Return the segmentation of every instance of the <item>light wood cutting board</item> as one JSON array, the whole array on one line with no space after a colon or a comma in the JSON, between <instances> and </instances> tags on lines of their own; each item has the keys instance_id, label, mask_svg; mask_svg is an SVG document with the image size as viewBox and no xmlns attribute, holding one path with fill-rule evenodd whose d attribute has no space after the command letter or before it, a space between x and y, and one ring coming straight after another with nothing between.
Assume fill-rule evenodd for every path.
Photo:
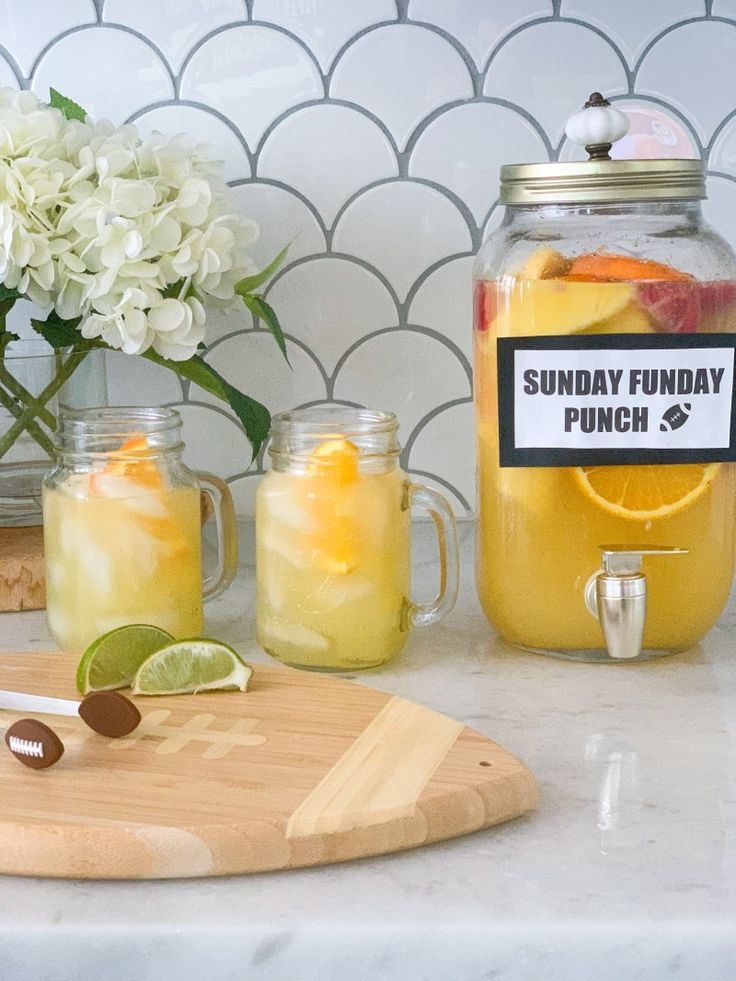
<instances>
[{"instance_id":1,"label":"light wood cutting board","mask_svg":"<svg viewBox=\"0 0 736 981\"><path fill-rule=\"evenodd\" d=\"M65 744L64 758L49 770L33 771L19 764L2 744L0 755L0 873L89 878L160 878L217 875L317 865L406 849L475 831L524 814L537 806L537 789L533 775L502 747L450 718L403 699L331 677L282 668L257 666L248 692L204 693L200 695L136 699L144 721L130 737L114 741L96 734L75 717L37 716L55 729ZM61 653L0 654L0 687L67 698L78 697L72 683L77 659ZM24 714L0 710L2 731Z\"/></svg>"}]
</instances>

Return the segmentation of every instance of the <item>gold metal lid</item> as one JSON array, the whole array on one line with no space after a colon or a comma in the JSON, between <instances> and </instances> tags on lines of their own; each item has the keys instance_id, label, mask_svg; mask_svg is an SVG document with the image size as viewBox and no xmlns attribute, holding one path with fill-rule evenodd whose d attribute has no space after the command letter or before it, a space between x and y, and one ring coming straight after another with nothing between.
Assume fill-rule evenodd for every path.
<instances>
[{"instance_id":1,"label":"gold metal lid","mask_svg":"<svg viewBox=\"0 0 736 981\"><path fill-rule=\"evenodd\" d=\"M668 201L706 198L703 162L695 159L650 159L646 160L593 160L565 163L558 162L508 165L501 167L500 201L504 204L518 205L566 203L608 203L642 201Z\"/></svg>"}]
</instances>

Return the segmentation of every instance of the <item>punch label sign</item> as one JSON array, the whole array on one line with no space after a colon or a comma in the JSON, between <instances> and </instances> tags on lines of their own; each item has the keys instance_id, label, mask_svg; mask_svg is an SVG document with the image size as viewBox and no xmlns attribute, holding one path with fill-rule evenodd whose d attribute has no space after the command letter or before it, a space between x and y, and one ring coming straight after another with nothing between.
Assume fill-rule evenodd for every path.
<instances>
[{"instance_id":1,"label":"punch label sign","mask_svg":"<svg viewBox=\"0 0 736 981\"><path fill-rule=\"evenodd\" d=\"M579 466L736 461L736 419L734 401L736 334L635 334L498 338L498 373L500 466L505 467Z\"/></svg>"}]
</instances>

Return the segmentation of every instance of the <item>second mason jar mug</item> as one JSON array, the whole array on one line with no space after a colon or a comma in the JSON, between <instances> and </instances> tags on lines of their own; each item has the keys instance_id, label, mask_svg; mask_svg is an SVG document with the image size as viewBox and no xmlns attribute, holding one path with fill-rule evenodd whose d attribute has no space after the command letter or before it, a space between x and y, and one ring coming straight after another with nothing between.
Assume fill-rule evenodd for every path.
<instances>
[{"instance_id":1,"label":"second mason jar mug","mask_svg":"<svg viewBox=\"0 0 736 981\"><path fill-rule=\"evenodd\" d=\"M129 623L151 623L168 631L176 638L196 636L203 631L202 601L229 586L237 568L237 535L232 498L226 484L214 475L188 470L182 459L181 416L169 408L96 408L61 412L58 436L58 464L44 481L43 504L48 626L56 643L65 650L79 653L101 634ZM218 566L215 574L202 583L201 512L200 489L213 501L218 543Z\"/></svg>"},{"instance_id":2,"label":"second mason jar mug","mask_svg":"<svg viewBox=\"0 0 736 981\"><path fill-rule=\"evenodd\" d=\"M430 488L413 483L399 467L398 424L394 414L346 407L313 407L274 416L270 449L272 469L259 485L256 507L257 625L259 642L270 655L292 666L325 670L372 668L393 658L403 648L409 628L438 621L454 607L458 586L458 541L453 511L445 498ZM440 591L430 604L415 603L410 596L411 504L427 509L435 522L439 545Z\"/></svg>"}]
</instances>

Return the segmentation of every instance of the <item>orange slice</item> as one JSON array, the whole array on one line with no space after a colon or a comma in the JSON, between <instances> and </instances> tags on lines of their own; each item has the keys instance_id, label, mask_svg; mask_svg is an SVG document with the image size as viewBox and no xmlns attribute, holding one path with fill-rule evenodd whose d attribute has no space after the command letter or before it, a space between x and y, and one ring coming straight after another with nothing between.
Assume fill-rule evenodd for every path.
<instances>
[{"instance_id":1,"label":"orange slice","mask_svg":"<svg viewBox=\"0 0 736 981\"><path fill-rule=\"evenodd\" d=\"M89 486L90 492L104 494L104 476L113 476L125 477L139 488L158 489L162 486L162 480L155 462L150 459L150 446L145 435L133 435L125 440L117 451L111 454L102 471L90 475Z\"/></svg>"},{"instance_id":2,"label":"orange slice","mask_svg":"<svg viewBox=\"0 0 736 981\"><path fill-rule=\"evenodd\" d=\"M637 521L647 521L658 520L675 514L690 506L709 489L718 472L719 463L706 464L689 464L662 466L611 466L574 468L573 473L579 489L601 509L626 520Z\"/></svg>"},{"instance_id":3,"label":"orange slice","mask_svg":"<svg viewBox=\"0 0 736 981\"><path fill-rule=\"evenodd\" d=\"M341 437L327 440L318 445L311 453L309 468L311 473L330 477L342 483L348 483L357 480L359 451L353 443Z\"/></svg>"},{"instance_id":4,"label":"orange slice","mask_svg":"<svg viewBox=\"0 0 736 981\"><path fill-rule=\"evenodd\" d=\"M359 449L352 443L340 436L322 441L311 454L308 469L311 479L307 485L309 511L313 519L314 531L307 536L313 564L330 575L345 575L357 567L357 515L355 511L353 488L359 476Z\"/></svg>"},{"instance_id":5,"label":"orange slice","mask_svg":"<svg viewBox=\"0 0 736 981\"><path fill-rule=\"evenodd\" d=\"M574 258L564 278L574 281L585 279L596 281L625 281L648 280L691 281L693 277L668 265L651 260L641 259L632 256L603 253L589 253Z\"/></svg>"}]
</instances>

